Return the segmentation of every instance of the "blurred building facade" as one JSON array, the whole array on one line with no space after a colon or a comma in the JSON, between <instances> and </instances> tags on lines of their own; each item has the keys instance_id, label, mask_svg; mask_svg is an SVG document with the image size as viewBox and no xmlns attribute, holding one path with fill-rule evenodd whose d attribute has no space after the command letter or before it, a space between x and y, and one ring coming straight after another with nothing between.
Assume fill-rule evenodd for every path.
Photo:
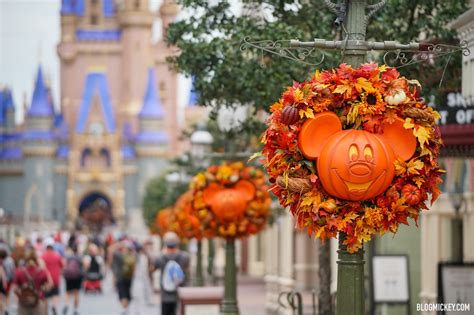
<instances>
[{"instance_id":1,"label":"blurred building facade","mask_svg":"<svg viewBox=\"0 0 474 315\"><path fill-rule=\"evenodd\" d=\"M10 216L28 222L37 220L56 221L72 226L76 224L84 211L98 199L105 201L112 220L120 223L126 220L129 210L140 208L146 183L151 177L159 175L166 166L168 157L178 154L182 149L179 138L183 124L180 120L183 115L177 105L178 85L177 73L170 70L165 59L172 54L172 48L167 46L163 40L153 43L151 30L158 20L164 35L169 23L175 19L179 9L174 1L164 1L158 12L150 12L148 0L121 1L107 0L63 0L61 8L61 39L57 47L61 74L59 111L55 110L48 85L44 80L42 67L38 68L32 100L26 106L24 124L16 127L14 117L15 108L10 89L0 90L0 206Z\"/></svg>"}]
</instances>

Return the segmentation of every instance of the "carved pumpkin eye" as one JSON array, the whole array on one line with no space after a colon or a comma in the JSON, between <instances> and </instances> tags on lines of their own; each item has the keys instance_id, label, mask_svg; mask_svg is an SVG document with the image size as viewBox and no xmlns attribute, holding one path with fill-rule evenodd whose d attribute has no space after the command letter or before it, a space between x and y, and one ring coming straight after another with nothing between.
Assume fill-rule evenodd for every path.
<instances>
[{"instance_id":1,"label":"carved pumpkin eye","mask_svg":"<svg viewBox=\"0 0 474 315\"><path fill-rule=\"evenodd\" d=\"M364 149L364 156L366 160L370 162L371 161L373 160L373 152L372 148L368 145L366 145Z\"/></svg>"},{"instance_id":2,"label":"carved pumpkin eye","mask_svg":"<svg viewBox=\"0 0 474 315\"><path fill-rule=\"evenodd\" d=\"M357 160L359 156L359 151L356 145L355 144L351 144L349 148L349 159L353 161Z\"/></svg>"}]
</instances>

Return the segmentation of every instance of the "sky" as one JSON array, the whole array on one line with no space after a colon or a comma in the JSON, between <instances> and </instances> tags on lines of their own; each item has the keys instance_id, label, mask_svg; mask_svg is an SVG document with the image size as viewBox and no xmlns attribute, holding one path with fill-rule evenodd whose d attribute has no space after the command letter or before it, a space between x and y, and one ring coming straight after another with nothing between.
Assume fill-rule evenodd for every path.
<instances>
[{"instance_id":1,"label":"sky","mask_svg":"<svg viewBox=\"0 0 474 315\"><path fill-rule=\"evenodd\" d=\"M12 89L15 105L17 109L16 113L17 123L22 121L25 99L29 107L33 93L34 81L39 64L41 64L46 78L52 87L55 104L59 109L59 92L60 76L59 59L56 52L56 48L60 38L60 17L59 13L61 0L0 0L0 86L7 86ZM179 85L187 93L179 93L178 106L185 106L189 98L190 80L180 76ZM163 0L149 0L151 10L157 10ZM158 38L161 30L156 26L154 39Z\"/></svg>"}]
</instances>

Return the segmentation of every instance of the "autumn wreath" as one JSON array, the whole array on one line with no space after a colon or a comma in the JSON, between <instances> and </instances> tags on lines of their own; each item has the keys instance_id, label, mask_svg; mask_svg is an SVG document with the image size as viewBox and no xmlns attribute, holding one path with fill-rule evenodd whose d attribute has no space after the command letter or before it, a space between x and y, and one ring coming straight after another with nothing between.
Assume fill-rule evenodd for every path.
<instances>
[{"instance_id":1,"label":"autumn wreath","mask_svg":"<svg viewBox=\"0 0 474 315\"><path fill-rule=\"evenodd\" d=\"M166 208L159 210L155 217L155 223L152 230L156 233L162 236L168 231L172 231L176 232L176 227L177 227L173 208L169 207L170 208Z\"/></svg>"},{"instance_id":2,"label":"autumn wreath","mask_svg":"<svg viewBox=\"0 0 474 315\"><path fill-rule=\"evenodd\" d=\"M440 193L438 186L441 182L441 171L437 162L441 143L440 134L435 122L439 119L439 114L424 103L419 94L421 88L419 82L402 77L396 69L371 63L356 68L343 64L331 71L317 71L310 81L294 84L286 89L279 101L272 105L267 129L263 138L265 165L273 185L270 190L277 195L282 206L289 207L300 228L307 228L309 234L324 239L336 236L339 231L346 234L345 244L350 252L356 251L375 234L382 234L387 231L396 232L400 223L408 224L408 217L417 220L421 210L428 209L426 202L431 193L431 203L435 201Z\"/></svg>"},{"instance_id":3,"label":"autumn wreath","mask_svg":"<svg viewBox=\"0 0 474 315\"><path fill-rule=\"evenodd\" d=\"M190 239L195 238L199 240L203 238L203 234L200 220L198 219L197 214L193 207L193 192L190 190L181 195L176 202L173 210L174 214L174 218L176 222L176 232L181 238L186 239ZM208 234L207 237L211 237L213 235Z\"/></svg>"},{"instance_id":4,"label":"autumn wreath","mask_svg":"<svg viewBox=\"0 0 474 315\"><path fill-rule=\"evenodd\" d=\"M196 175L190 185L194 192L194 208L203 227L204 236L213 235L226 238L238 238L258 233L265 225L268 219L271 200L265 182L265 176L263 172L251 166L246 166L241 162L227 162L220 165L210 166L207 170Z\"/></svg>"}]
</instances>

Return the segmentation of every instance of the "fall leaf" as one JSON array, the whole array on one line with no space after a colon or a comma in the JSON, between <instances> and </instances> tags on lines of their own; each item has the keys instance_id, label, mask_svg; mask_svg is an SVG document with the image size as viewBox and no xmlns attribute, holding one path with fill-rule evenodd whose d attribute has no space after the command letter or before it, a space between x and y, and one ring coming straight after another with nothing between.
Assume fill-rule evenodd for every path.
<instances>
[{"instance_id":1,"label":"fall leaf","mask_svg":"<svg viewBox=\"0 0 474 315\"><path fill-rule=\"evenodd\" d=\"M300 117L302 118L306 117L307 118L314 118L314 114L313 109L308 107L306 110L301 109L299 112Z\"/></svg>"},{"instance_id":2,"label":"fall leaf","mask_svg":"<svg viewBox=\"0 0 474 315\"><path fill-rule=\"evenodd\" d=\"M419 126L417 128L413 130L413 136L414 134L416 138L417 136L418 142L419 142L422 149L424 148L425 143L427 143L430 138L430 134L428 130L425 127Z\"/></svg>"},{"instance_id":3,"label":"fall leaf","mask_svg":"<svg viewBox=\"0 0 474 315\"><path fill-rule=\"evenodd\" d=\"M372 83L365 78L361 77L359 77L358 79L357 77L357 81L354 85L356 89L359 93L362 93L365 89L365 92L369 93L373 93L377 91L373 87Z\"/></svg>"},{"instance_id":4,"label":"fall leaf","mask_svg":"<svg viewBox=\"0 0 474 315\"><path fill-rule=\"evenodd\" d=\"M410 129L414 128L415 125L413 124L412 119L413 118L406 118L403 126L406 129Z\"/></svg>"},{"instance_id":5,"label":"fall leaf","mask_svg":"<svg viewBox=\"0 0 474 315\"><path fill-rule=\"evenodd\" d=\"M419 170L423 169L424 165L424 164L421 160L413 159L407 164L407 170L408 174L417 175L419 175Z\"/></svg>"}]
</instances>

